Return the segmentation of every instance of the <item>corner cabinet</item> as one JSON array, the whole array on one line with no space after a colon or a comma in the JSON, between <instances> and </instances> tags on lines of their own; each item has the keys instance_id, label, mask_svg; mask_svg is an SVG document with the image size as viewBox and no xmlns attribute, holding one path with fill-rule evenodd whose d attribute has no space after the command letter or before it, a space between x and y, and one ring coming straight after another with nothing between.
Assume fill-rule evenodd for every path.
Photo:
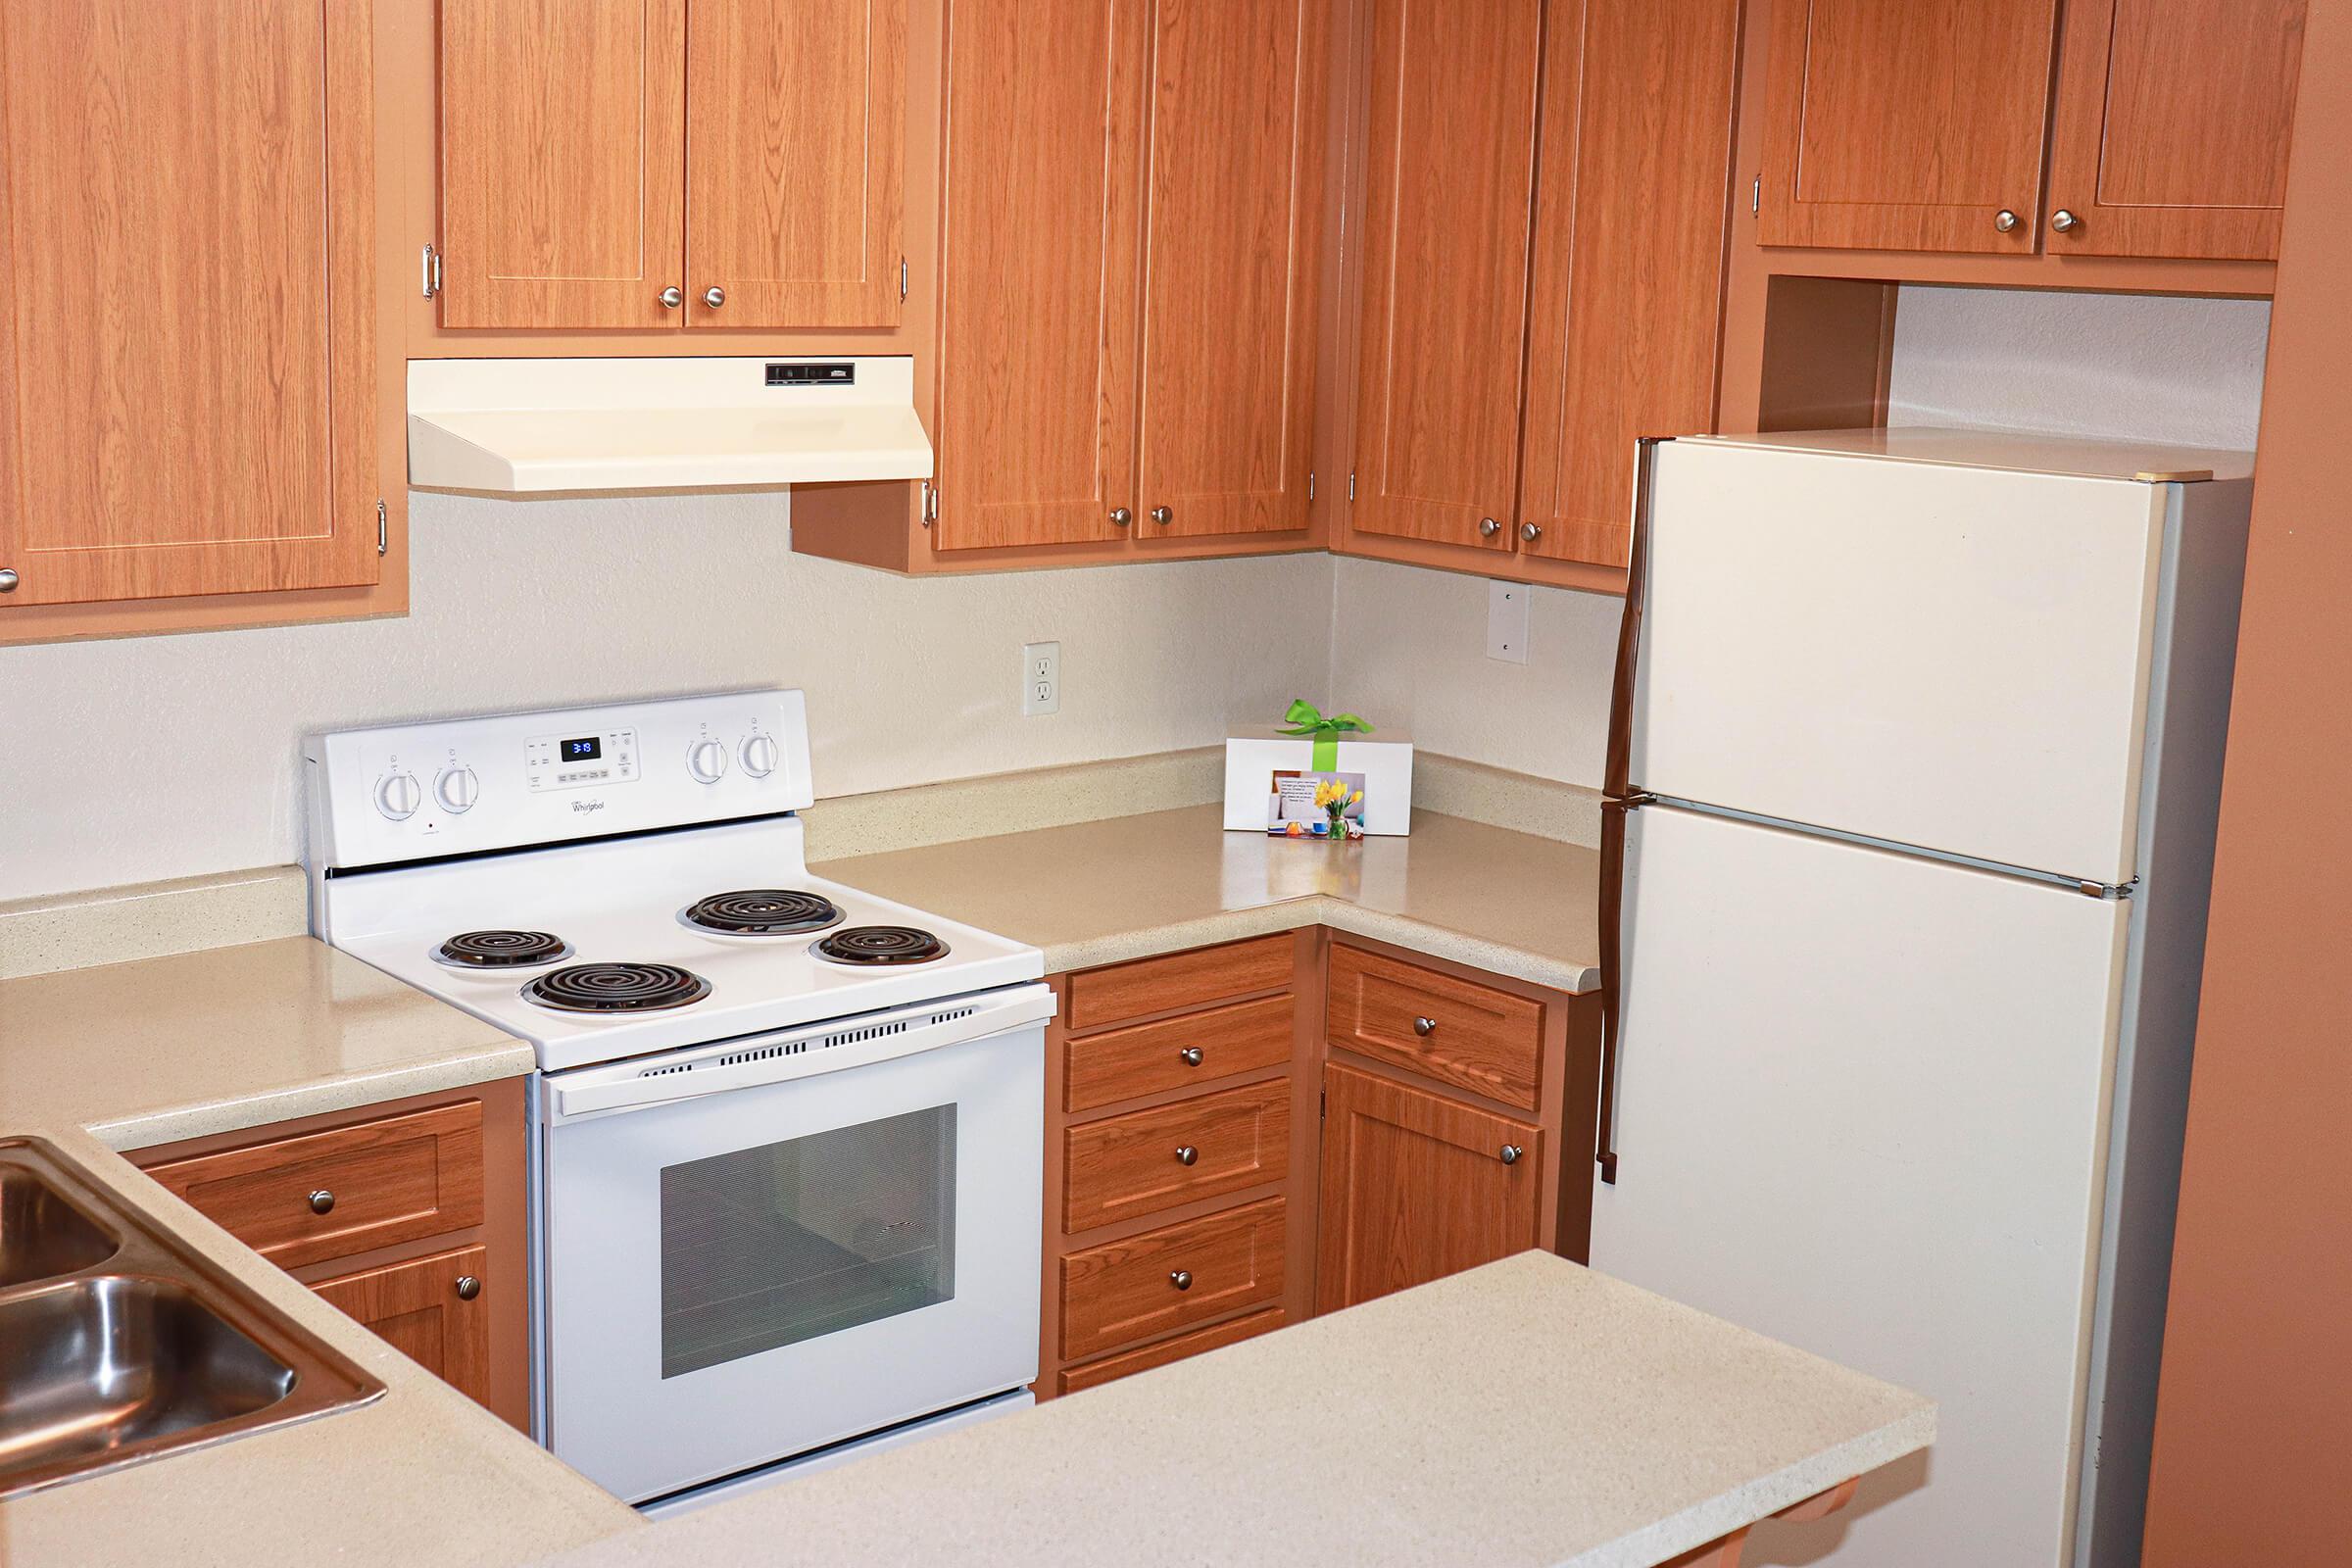
<instances>
[{"instance_id":1,"label":"corner cabinet","mask_svg":"<svg viewBox=\"0 0 2352 1568\"><path fill-rule=\"evenodd\" d=\"M1360 166L1365 236L1356 309L1359 351L1345 553L1573 586L1620 588L1628 556L1635 443L1640 436L1712 429L1739 39L1738 1L1507 0L1464 14L1419 0L1369 0Z\"/></svg>"},{"instance_id":2,"label":"corner cabinet","mask_svg":"<svg viewBox=\"0 0 2352 1568\"><path fill-rule=\"evenodd\" d=\"M902 320L908 0L439 0L438 73L440 161L439 324L455 328L894 327Z\"/></svg>"},{"instance_id":3,"label":"corner cabinet","mask_svg":"<svg viewBox=\"0 0 2352 1568\"><path fill-rule=\"evenodd\" d=\"M384 559L405 512L396 390L387 403L379 355L374 11L366 0L244 0L199 8L99 0L55 5L0 0L0 276L10 303L0 321L0 642L386 612L406 608L398 563Z\"/></svg>"},{"instance_id":4,"label":"corner cabinet","mask_svg":"<svg viewBox=\"0 0 2352 1568\"><path fill-rule=\"evenodd\" d=\"M809 486L794 494L795 548L906 571L989 569L1310 548L1321 543L1309 511L1324 243L1330 0L948 0L944 22L936 486Z\"/></svg>"}]
</instances>

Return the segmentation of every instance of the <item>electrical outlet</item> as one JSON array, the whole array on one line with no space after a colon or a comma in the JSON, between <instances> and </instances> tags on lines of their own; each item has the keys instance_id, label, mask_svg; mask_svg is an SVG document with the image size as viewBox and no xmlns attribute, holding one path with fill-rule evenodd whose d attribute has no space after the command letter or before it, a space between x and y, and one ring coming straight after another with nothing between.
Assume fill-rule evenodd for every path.
<instances>
[{"instance_id":1,"label":"electrical outlet","mask_svg":"<svg viewBox=\"0 0 2352 1568\"><path fill-rule=\"evenodd\" d=\"M1025 717L1057 713L1061 690L1060 669L1060 647L1057 641L1028 644L1022 649L1022 712Z\"/></svg>"},{"instance_id":2,"label":"electrical outlet","mask_svg":"<svg viewBox=\"0 0 2352 1568\"><path fill-rule=\"evenodd\" d=\"M1528 585L1491 580L1486 653L1489 659L1525 665L1528 662L1529 601L1532 591Z\"/></svg>"}]
</instances>

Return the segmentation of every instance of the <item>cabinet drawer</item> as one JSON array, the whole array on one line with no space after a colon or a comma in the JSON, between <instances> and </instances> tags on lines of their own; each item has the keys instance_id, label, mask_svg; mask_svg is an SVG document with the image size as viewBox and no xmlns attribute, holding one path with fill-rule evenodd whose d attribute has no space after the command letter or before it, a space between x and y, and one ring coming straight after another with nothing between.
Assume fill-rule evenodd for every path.
<instances>
[{"instance_id":1,"label":"cabinet drawer","mask_svg":"<svg viewBox=\"0 0 2352 1568\"><path fill-rule=\"evenodd\" d=\"M1285 1200L1273 1198L1069 1254L1061 1263L1061 1349L1064 1359L1079 1359L1281 1297L1285 1281Z\"/></svg>"},{"instance_id":2,"label":"cabinet drawer","mask_svg":"<svg viewBox=\"0 0 2352 1568\"><path fill-rule=\"evenodd\" d=\"M1160 1012L1290 986L1294 976L1294 939L1288 932L1077 973L1068 980L1067 1027L1075 1032Z\"/></svg>"},{"instance_id":3,"label":"cabinet drawer","mask_svg":"<svg viewBox=\"0 0 2352 1568\"><path fill-rule=\"evenodd\" d=\"M1064 1230L1069 1233L1156 1212L1182 1203L1281 1180L1287 1171L1292 1085L1287 1078L1192 1098L1161 1106L1073 1126L1065 1130Z\"/></svg>"},{"instance_id":4,"label":"cabinet drawer","mask_svg":"<svg viewBox=\"0 0 2352 1568\"><path fill-rule=\"evenodd\" d=\"M1544 1017L1543 1003L1336 943L1330 956L1328 1034L1332 1044L1427 1077L1530 1110L1536 1110Z\"/></svg>"},{"instance_id":5,"label":"cabinet drawer","mask_svg":"<svg viewBox=\"0 0 2352 1568\"><path fill-rule=\"evenodd\" d=\"M1292 1050L1293 998L1279 996L1111 1031L1067 1042L1064 1109L1078 1112L1122 1100L1172 1090L1247 1071L1282 1065Z\"/></svg>"},{"instance_id":6,"label":"cabinet drawer","mask_svg":"<svg viewBox=\"0 0 2352 1568\"><path fill-rule=\"evenodd\" d=\"M281 1268L290 1268L479 1225L483 1219L482 1105L467 1102L150 1166L148 1174Z\"/></svg>"},{"instance_id":7,"label":"cabinet drawer","mask_svg":"<svg viewBox=\"0 0 2352 1568\"><path fill-rule=\"evenodd\" d=\"M1282 1307L1270 1307L1133 1350L1066 1370L1059 1374L1058 1393L1067 1395L1251 1338L1285 1325L1286 1313Z\"/></svg>"}]
</instances>

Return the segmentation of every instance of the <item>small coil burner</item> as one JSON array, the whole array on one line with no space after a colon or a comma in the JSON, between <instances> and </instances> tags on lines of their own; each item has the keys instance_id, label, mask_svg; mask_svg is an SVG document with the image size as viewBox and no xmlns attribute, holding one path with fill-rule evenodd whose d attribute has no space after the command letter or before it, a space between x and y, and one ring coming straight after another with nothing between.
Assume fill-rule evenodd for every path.
<instances>
[{"instance_id":1,"label":"small coil burner","mask_svg":"<svg viewBox=\"0 0 2352 1568\"><path fill-rule=\"evenodd\" d=\"M626 1013L683 1007L710 994L710 982L674 964L601 962L565 966L537 977L522 988L524 999L556 1011L597 1014Z\"/></svg>"},{"instance_id":2,"label":"small coil burner","mask_svg":"<svg viewBox=\"0 0 2352 1568\"><path fill-rule=\"evenodd\" d=\"M436 960L448 966L464 969L505 969L556 962L569 956L572 949L556 935L544 931L505 930L466 931L447 940L433 954Z\"/></svg>"},{"instance_id":3,"label":"small coil burner","mask_svg":"<svg viewBox=\"0 0 2352 1568\"><path fill-rule=\"evenodd\" d=\"M724 935L743 936L781 936L818 931L840 923L844 916L840 908L824 897L804 891L763 889L723 893L701 900L681 912L681 919L690 926Z\"/></svg>"},{"instance_id":4,"label":"small coil burner","mask_svg":"<svg viewBox=\"0 0 2352 1568\"><path fill-rule=\"evenodd\" d=\"M810 952L821 958L850 965L884 965L923 963L947 955L948 946L930 932L900 926L858 926L836 931L811 945Z\"/></svg>"}]
</instances>

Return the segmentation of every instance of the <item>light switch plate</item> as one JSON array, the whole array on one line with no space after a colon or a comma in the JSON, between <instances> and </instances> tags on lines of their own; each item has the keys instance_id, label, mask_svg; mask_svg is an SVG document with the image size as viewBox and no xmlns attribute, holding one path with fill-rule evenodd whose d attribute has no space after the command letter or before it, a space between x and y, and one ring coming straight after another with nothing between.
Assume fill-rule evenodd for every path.
<instances>
[{"instance_id":1,"label":"light switch plate","mask_svg":"<svg viewBox=\"0 0 2352 1568\"><path fill-rule=\"evenodd\" d=\"M1528 662L1529 601L1532 591L1529 585L1491 580L1489 586L1489 611L1486 653L1489 659L1525 665Z\"/></svg>"},{"instance_id":2,"label":"light switch plate","mask_svg":"<svg viewBox=\"0 0 2352 1568\"><path fill-rule=\"evenodd\" d=\"M1024 717L1057 713L1061 689L1059 643L1055 641L1028 644L1022 648L1022 710Z\"/></svg>"}]
</instances>

